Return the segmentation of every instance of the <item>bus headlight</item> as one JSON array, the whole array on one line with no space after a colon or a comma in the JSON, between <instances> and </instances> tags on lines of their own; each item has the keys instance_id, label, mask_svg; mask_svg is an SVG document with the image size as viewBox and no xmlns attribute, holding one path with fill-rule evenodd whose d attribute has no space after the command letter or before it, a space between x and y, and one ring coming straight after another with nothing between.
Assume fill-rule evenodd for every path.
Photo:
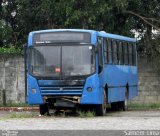
<instances>
[{"instance_id":1,"label":"bus headlight","mask_svg":"<svg viewBox=\"0 0 160 136\"><path fill-rule=\"evenodd\" d=\"M36 93L36 89L32 89L31 92L35 94Z\"/></svg>"},{"instance_id":2,"label":"bus headlight","mask_svg":"<svg viewBox=\"0 0 160 136\"><path fill-rule=\"evenodd\" d=\"M93 91L92 90L92 87L88 87L87 90L89 92Z\"/></svg>"}]
</instances>

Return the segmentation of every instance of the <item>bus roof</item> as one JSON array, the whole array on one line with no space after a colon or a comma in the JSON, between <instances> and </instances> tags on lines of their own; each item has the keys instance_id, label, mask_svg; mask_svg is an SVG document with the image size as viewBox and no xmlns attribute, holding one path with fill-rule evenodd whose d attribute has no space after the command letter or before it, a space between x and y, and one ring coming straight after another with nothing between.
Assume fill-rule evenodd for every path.
<instances>
[{"instance_id":1,"label":"bus roof","mask_svg":"<svg viewBox=\"0 0 160 136\"><path fill-rule=\"evenodd\" d=\"M125 41L132 42L136 42L137 41L136 38L132 38L128 37L115 34L105 33L107 32L102 31L100 32L98 32L98 34L100 37L104 37L113 39Z\"/></svg>"},{"instance_id":2,"label":"bus roof","mask_svg":"<svg viewBox=\"0 0 160 136\"><path fill-rule=\"evenodd\" d=\"M96 34L96 35L101 37L110 38L118 40L126 41L131 42L136 42L136 40L137 39L128 37L115 34L107 33L103 31L99 31L101 32L93 30L81 29L47 29L49 30L45 30L33 31L29 33L29 37L30 37L34 36L32 35L36 33L41 33L45 32L43 33L48 32L62 32L66 31L75 32L88 32L92 34Z\"/></svg>"},{"instance_id":3,"label":"bus roof","mask_svg":"<svg viewBox=\"0 0 160 136\"><path fill-rule=\"evenodd\" d=\"M87 32L92 33L97 32L95 30L91 30L81 29L48 29L46 30L33 31L31 32L32 34L37 33L50 32L62 32L66 31L77 32Z\"/></svg>"}]
</instances>

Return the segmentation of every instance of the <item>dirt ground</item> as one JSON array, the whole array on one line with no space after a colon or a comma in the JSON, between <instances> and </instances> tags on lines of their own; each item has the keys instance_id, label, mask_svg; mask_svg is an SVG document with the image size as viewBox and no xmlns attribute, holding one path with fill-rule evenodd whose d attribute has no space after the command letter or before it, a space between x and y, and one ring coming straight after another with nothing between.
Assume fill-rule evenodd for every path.
<instances>
[{"instance_id":1,"label":"dirt ground","mask_svg":"<svg viewBox=\"0 0 160 136\"><path fill-rule=\"evenodd\" d=\"M0 130L7 130L5 129L12 130L159 130L160 128L160 110L153 110L151 111L108 111L106 115L107 116L99 117L84 117L82 118L76 115L72 114L58 116L52 115L49 117L43 116L39 116L38 114L40 113L36 112L26 112L28 111L22 112L4 111L0 111ZM23 115L27 115L25 119ZM20 115L19 114L23 116L17 116L15 115ZM35 115L33 116L29 116L33 114Z\"/></svg>"}]
</instances>

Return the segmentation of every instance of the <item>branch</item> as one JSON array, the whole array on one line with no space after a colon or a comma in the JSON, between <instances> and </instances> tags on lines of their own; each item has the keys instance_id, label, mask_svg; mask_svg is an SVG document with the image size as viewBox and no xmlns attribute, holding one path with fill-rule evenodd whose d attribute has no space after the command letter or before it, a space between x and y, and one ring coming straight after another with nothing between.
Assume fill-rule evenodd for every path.
<instances>
[{"instance_id":1,"label":"branch","mask_svg":"<svg viewBox=\"0 0 160 136\"><path fill-rule=\"evenodd\" d=\"M153 18L142 17L145 18L143 19L155 21L160 23L160 20Z\"/></svg>"},{"instance_id":2,"label":"branch","mask_svg":"<svg viewBox=\"0 0 160 136\"><path fill-rule=\"evenodd\" d=\"M159 28L156 26L147 21L148 20L144 17L138 14L131 11L126 11L123 13L128 13L140 18L141 19L147 24L158 30L160 29L160 28Z\"/></svg>"}]
</instances>

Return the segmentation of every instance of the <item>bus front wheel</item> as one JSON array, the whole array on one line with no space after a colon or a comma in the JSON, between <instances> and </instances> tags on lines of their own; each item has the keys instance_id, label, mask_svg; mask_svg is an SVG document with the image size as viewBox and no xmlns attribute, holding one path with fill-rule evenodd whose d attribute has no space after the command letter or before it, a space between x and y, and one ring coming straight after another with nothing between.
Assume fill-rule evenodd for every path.
<instances>
[{"instance_id":1,"label":"bus front wheel","mask_svg":"<svg viewBox=\"0 0 160 136\"><path fill-rule=\"evenodd\" d=\"M103 104L97 105L96 111L96 115L100 116L104 116L106 114L107 100L107 96L105 90L104 91L104 96L103 94L104 99L103 100Z\"/></svg>"},{"instance_id":2,"label":"bus front wheel","mask_svg":"<svg viewBox=\"0 0 160 136\"><path fill-rule=\"evenodd\" d=\"M128 109L128 92L126 88L125 95L125 99L122 103L122 107L123 111L127 111Z\"/></svg>"},{"instance_id":3,"label":"bus front wheel","mask_svg":"<svg viewBox=\"0 0 160 136\"><path fill-rule=\"evenodd\" d=\"M47 113L48 116L49 114L49 108L47 104L48 103L40 105L39 104L39 109L40 115L45 115Z\"/></svg>"}]
</instances>

